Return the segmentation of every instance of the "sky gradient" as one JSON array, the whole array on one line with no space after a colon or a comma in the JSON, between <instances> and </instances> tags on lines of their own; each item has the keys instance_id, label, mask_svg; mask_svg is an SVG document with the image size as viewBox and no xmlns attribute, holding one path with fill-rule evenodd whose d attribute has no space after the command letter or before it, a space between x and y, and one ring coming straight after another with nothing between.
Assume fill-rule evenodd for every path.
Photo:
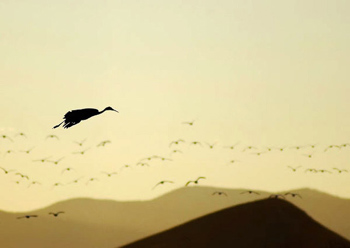
<instances>
[{"instance_id":1,"label":"sky gradient","mask_svg":"<svg viewBox=\"0 0 350 248\"><path fill-rule=\"evenodd\" d=\"M43 184L28 186L29 182L14 183L21 178L12 173L0 173L0 209L16 211L37 208L59 200L76 197L91 197L124 200L149 199L173 189L184 186L187 181L202 176L208 177L200 183L207 186L248 188L275 191L295 188L310 187L350 199L350 173L335 174L334 167L350 170L350 147L324 151L327 146L348 143L350 134L350 118L348 112L348 93L350 89L348 67L350 63L349 1L272 1L159 1L84 1L84 4L66 0L53 2L37 1L0 1L0 78L1 86L0 111L2 115L0 126L0 135L7 135L14 140L0 139L0 166L27 174ZM61 122L64 114L71 109L94 108L101 110L108 106L118 109L119 113L109 112L82 122L68 130L51 128ZM181 138L187 142L178 147L184 154L172 154L173 161L151 161L149 167L135 166L140 159L154 155L170 157L169 142ZM267 147L287 147L283 153L275 149L260 156L241 151L248 145L257 146L259 151L265 151ZM52 189L52 185L58 181L64 184L82 176L82 183ZM48 156L55 160L64 157L60 164L32 162ZM334 173L304 173L307 168L327 169ZM174 184L151 189L159 180L173 180ZM317 144L315 149L307 147L297 151L290 146ZM100 171L115 171L119 174L109 178ZM190 146L189 142L199 140L204 147ZM83 156L71 153L91 147ZM294 174L287 165L303 167ZM49 134L56 134L61 140L45 139ZM95 146L103 140L112 140L104 147ZM231 150L222 147L238 143L237 149ZM215 149L209 149L205 142L216 143ZM61 173L65 167L73 167L75 171ZM73 142L85 140L83 149ZM29 155L19 151L35 147ZM100 180L86 184L90 177L95 177ZM183 125L183 121L193 121L193 126ZM236 164L228 164L231 159L241 160ZM23 131L27 138L14 135ZM133 165L127 170L121 168L126 164ZM312 159L303 155L314 152Z\"/></svg>"}]
</instances>

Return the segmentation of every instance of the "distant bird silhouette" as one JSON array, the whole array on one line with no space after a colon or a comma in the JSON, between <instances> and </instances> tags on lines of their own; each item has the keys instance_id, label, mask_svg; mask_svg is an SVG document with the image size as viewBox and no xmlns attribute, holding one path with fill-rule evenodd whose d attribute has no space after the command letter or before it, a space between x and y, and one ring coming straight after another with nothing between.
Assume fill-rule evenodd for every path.
<instances>
[{"instance_id":1,"label":"distant bird silhouette","mask_svg":"<svg viewBox=\"0 0 350 248\"><path fill-rule=\"evenodd\" d=\"M50 162L55 164L56 166L64 157L61 158L55 161L47 160L47 162Z\"/></svg>"},{"instance_id":2,"label":"distant bird silhouette","mask_svg":"<svg viewBox=\"0 0 350 248\"><path fill-rule=\"evenodd\" d=\"M306 146L294 146L289 148L294 149L298 150Z\"/></svg>"},{"instance_id":3,"label":"distant bird silhouette","mask_svg":"<svg viewBox=\"0 0 350 248\"><path fill-rule=\"evenodd\" d=\"M28 189L31 185L36 185L37 184L41 185L41 183L37 181L33 181L28 185Z\"/></svg>"},{"instance_id":4,"label":"distant bird silhouette","mask_svg":"<svg viewBox=\"0 0 350 248\"><path fill-rule=\"evenodd\" d=\"M73 142L77 144L80 146L84 145L83 144L86 140L85 138L84 140L80 142L76 141Z\"/></svg>"},{"instance_id":5,"label":"distant bird silhouette","mask_svg":"<svg viewBox=\"0 0 350 248\"><path fill-rule=\"evenodd\" d=\"M341 147L345 147L350 146L350 143L345 143L340 145Z\"/></svg>"},{"instance_id":6,"label":"distant bird silhouette","mask_svg":"<svg viewBox=\"0 0 350 248\"><path fill-rule=\"evenodd\" d=\"M0 168L1 169L3 170L5 174L9 174L7 173L11 172L16 170L6 170L5 168L1 167Z\"/></svg>"},{"instance_id":7,"label":"distant bird silhouette","mask_svg":"<svg viewBox=\"0 0 350 248\"><path fill-rule=\"evenodd\" d=\"M341 149L341 146L337 145L329 145L329 146L325 148L324 152L328 151L329 149L336 148Z\"/></svg>"},{"instance_id":8,"label":"distant bird silhouette","mask_svg":"<svg viewBox=\"0 0 350 248\"><path fill-rule=\"evenodd\" d=\"M163 180L165 181L161 181L156 184L152 189L153 189L159 185L167 183L175 183L173 181L169 181Z\"/></svg>"},{"instance_id":9,"label":"distant bird silhouette","mask_svg":"<svg viewBox=\"0 0 350 248\"><path fill-rule=\"evenodd\" d=\"M235 149L235 147L241 142L237 142L236 144L229 146L224 146L224 148L231 149L231 150Z\"/></svg>"},{"instance_id":10,"label":"distant bird silhouette","mask_svg":"<svg viewBox=\"0 0 350 248\"><path fill-rule=\"evenodd\" d=\"M273 148L271 147L266 147L267 151L272 151Z\"/></svg>"},{"instance_id":11,"label":"distant bird silhouette","mask_svg":"<svg viewBox=\"0 0 350 248\"><path fill-rule=\"evenodd\" d=\"M244 191L239 194L244 194L248 193L249 194L253 194L260 195L260 193L250 190L246 191Z\"/></svg>"},{"instance_id":12,"label":"distant bird silhouette","mask_svg":"<svg viewBox=\"0 0 350 248\"><path fill-rule=\"evenodd\" d=\"M327 170L321 169L322 170L317 170L317 172L325 173L326 172L330 174L332 174L332 172Z\"/></svg>"},{"instance_id":13,"label":"distant bird silhouette","mask_svg":"<svg viewBox=\"0 0 350 248\"><path fill-rule=\"evenodd\" d=\"M10 154L16 152L13 150L8 150L4 153L4 157L6 154Z\"/></svg>"},{"instance_id":14,"label":"distant bird silhouette","mask_svg":"<svg viewBox=\"0 0 350 248\"><path fill-rule=\"evenodd\" d=\"M73 152L73 154L79 154L84 155L86 151L90 149L91 148L88 148L82 151L77 152Z\"/></svg>"},{"instance_id":15,"label":"distant bird silhouette","mask_svg":"<svg viewBox=\"0 0 350 248\"><path fill-rule=\"evenodd\" d=\"M54 135L52 134L47 136L46 135L46 139L51 138L56 138L58 141L59 139L57 135Z\"/></svg>"},{"instance_id":16,"label":"distant bird silhouette","mask_svg":"<svg viewBox=\"0 0 350 248\"><path fill-rule=\"evenodd\" d=\"M159 159L163 161L167 161L165 160L169 161L172 161L172 159L158 156Z\"/></svg>"},{"instance_id":17,"label":"distant bird silhouette","mask_svg":"<svg viewBox=\"0 0 350 248\"><path fill-rule=\"evenodd\" d=\"M313 168L309 168L305 170L305 174L307 172L312 172L316 173L319 172L315 169Z\"/></svg>"},{"instance_id":18,"label":"distant bird silhouette","mask_svg":"<svg viewBox=\"0 0 350 248\"><path fill-rule=\"evenodd\" d=\"M24 215L26 216L17 217L17 219L27 218L28 219L34 217L38 217L38 215Z\"/></svg>"},{"instance_id":19,"label":"distant bird silhouette","mask_svg":"<svg viewBox=\"0 0 350 248\"><path fill-rule=\"evenodd\" d=\"M46 160L52 156L50 156L45 158L34 160L32 161L35 162L40 162L45 163L43 162L48 161Z\"/></svg>"},{"instance_id":20,"label":"distant bird silhouette","mask_svg":"<svg viewBox=\"0 0 350 248\"><path fill-rule=\"evenodd\" d=\"M20 136L27 138L25 134L22 132L18 133L15 135L15 137Z\"/></svg>"},{"instance_id":21,"label":"distant bird silhouette","mask_svg":"<svg viewBox=\"0 0 350 248\"><path fill-rule=\"evenodd\" d=\"M211 143L206 143L210 149L213 149L216 144L217 143L209 144Z\"/></svg>"},{"instance_id":22,"label":"distant bird silhouette","mask_svg":"<svg viewBox=\"0 0 350 248\"><path fill-rule=\"evenodd\" d=\"M57 212L53 213L55 212L50 212L49 215L54 215L52 216L56 217L60 214L66 213L63 211L58 211L60 212Z\"/></svg>"},{"instance_id":23,"label":"distant bird silhouette","mask_svg":"<svg viewBox=\"0 0 350 248\"><path fill-rule=\"evenodd\" d=\"M14 141L9 137L6 135L1 135L1 138L10 140L12 142Z\"/></svg>"},{"instance_id":24,"label":"distant bird silhouette","mask_svg":"<svg viewBox=\"0 0 350 248\"><path fill-rule=\"evenodd\" d=\"M63 169L61 173L62 174L66 171L70 171L74 170L74 168L68 167L64 169Z\"/></svg>"},{"instance_id":25,"label":"distant bird silhouette","mask_svg":"<svg viewBox=\"0 0 350 248\"><path fill-rule=\"evenodd\" d=\"M101 173L105 174L109 177L111 177L113 175L119 174L116 172L110 172L110 173L102 171Z\"/></svg>"},{"instance_id":26,"label":"distant bird silhouette","mask_svg":"<svg viewBox=\"0 0 350 248\"><path fill-rule=\"evenodd\" d=\"M260 156L262 154L267 152L253 152L255 153L251 153L249 154Z\"/></svg>"},{"instance_id":27,"label":"distant bird silhouette","mask_svg":"<svg viewBox=\"0 0 350 248\"><path fill-rule=\"evenodd\" d=\"M27 150L20 150L20 152L23 152L28 154L35 148L33 147Z\"/></svg>"},{"instance_id":28,"label":"distant bird silhouette","mask_svg":"<svg viewBox=\"0 0 350 248\"><path fill-rule=\"evenodd\" d=\"M309 154L303 154L301 155L305 156L309 158L312 158L313 153Z\"/></svg>"},{"instance_id":29,"label":"distant bird silhouette","mask_svg":"<svg viewBox=\"0 0 350 248\"><path fill-rule=\"evenodd\" d=\"M54 184L53 184L51 189L52 189L59 186L63 186L63 184L59 182L58 182Z\"/></svg>"},{"instance_id":30,"label":"distant bird silhouette","mask_svg":"<svg viewBox=\"0 0 350 248\"><path fill-rule=\"evenodd\" d=\"M195 180L193 181L189 181L184 185L187 186L191 183L198 184L199 180L202 179L206 179L206 177L199 177Z\"/></svg>"},{"instance_id":31,"label":"distant bird silhouette","mask_svg":"<svg viewBox=\"0 0 350 248\"><path fill-rule=\"evenodd\" d=\"M84 177L80 177L80 178L74 180L67 184L77 183Z\"/></svg>"},{"instance_id":32,"label":"distant bird silhouette","mask_svg":"<svg viewBox=\"0 0 350 248\"><path fill-rule=\"evenodd\" d=\"M63 127L66 129L79 123L83 120L89 119L91 117L101 114L106 111L109 110L119 113L119 112L111 107L106 107L104 110L100 111L96 110L98 109L89 108L73 110L68 112L64 115L64 121L63 121L59 124L53 127L53 128L57 128L58 127L63 123L64 123Z\"/></svg>"},{"instance_id":33,"label":"distant bird silhouette","mask_svg":"<svg viewBox=\"0 0 350 248\"><path fill-rule=\"evenodd\" d=\"M278 194L273 194L268 197L271 198L278 199L279 198L284 199L286 198L282 195Z\"/></svg>"},{"instance_id":34,"label":"distant bird silhouette","mask_svg":"<svg viewBox=\"0 0 350 248\"><path fill-rule=\"evenodd\" d=\"M302 166L294 167L288 166L288 168L289 168L294 172L296 172L297 169L301 167Z\"/></svg>"},{"instance_id":35,"label":"distant bird silhouette","mask_svg":"<svg viewBox=\"0 0 350 248\"><path fill-rule=\"evenodd\" d=\"M293 197L297 197L302 198L300 194L288 192L284 194L287 195L291 195Z\"/></svg>"},{"instance_id":36,"label":"distant bird silhouette","mask_svg":"<svg viewBox=\"0 0 350 248\"><path fill-rule=\"evenodd\" d=\"M337 173L348 172L348 170L344 169L332 168L334 169L332 170L336 170L339 172Z\"/></svg>"},{"instance_id":37,"label":"distant bird silhouette","mask_svg":"<svg viewBox=\"0 0 350 248\"><path fill-rule=\"evenodd\" d=\"M86 186L89 182L98 181L98 179L96 178L91 178L86 182Z\"/></svg>"},{"instance_id":38,"label":"distant bird silhouette","mask_svg":"<svg viewBox=\"0 0 350 248\"><path fill-rule=\"evenodd\" d=\"M15 175L18 175L22 177L20 178L27 178L25 179L29 180L29 177L28 176L18 172L19 173L15 173Z\"/></svg>"},{"instance_id":39,"label":"distant bird silhouette","mask_svg":"<svg viewBox=\"0 0 350 248\"><path fill-rule=\"evenodd\" d=\"M228 195L224 192L220 191L217 191L212 194L213 195L222 195L226 196Z\"/></svg>"},{"instance_id":40,"label":"distant bird silhouette","mask_svg":"<svg viewBox=\"0 0 350 248\"><path fill-rule=\"evenodd\" d=\"M107 144L112 142L110 140L106 140L101 142L96 146L98 147L103 146L103 147Z\"/></svg>"},{"instance_id":41,"label":"distant bird silhouette","mask_svg":"<svg viewBox=\"0 0 350 248\"><path fill-rule=\"evenodd\" d=\"M240 160L231 160L227 163L230 164L236 163L241 161Z\"/></svg>"},{"instance_id":42,"label":"distant bird silhouette","mask_svg":"<svg viewBox=\"0 0 350 248\"><path fill-rule=\"evenodd\" d=\"M256 149L258 148L252 146L248 146L241 151L244 152L247 150Z\"/></svg>"},{"instance_id":43,"label":"distant bird silhouette","mask_svg":"<svg viewBox=\"0 0 350 248\"><path fill-rule=\"evenodd\" d=\"M197 141L194 141L189 144L191 145L198 145L202 146L201 142Z\"/></svg>"},{"instance_id":44,"label":"distant bird silhouette","mask_svg":"<svg viewBox=\"0 0 350 248\"><path fill-rule=\"evenodd\" d=\"M175 150L177 149L171 151L170 156L175 153L184 153L180 150Z\"/></svg>"},{"instance_id":45,"label":"distant bird silhouette","mask_svg":"<svg viewBox=\"0 0 350 248\"><path fill-rule=\"evenodd\" d=\"M170 148L173 144L177 145L181 142L186 142L182 139L177 139L179 140L172 141L169 145Z\"/></svg>"},{"instance_id":46,"label":"distant bird silhouette","mask_svg":"<svg viewBox=\"0 0 350 248\"><path fill-rule=\"evenodd\" d=\"M186 124L192 126L194 124L194 120L190 122L182 122L182 124Z\"/></svg>"},{"instance_id":47,"label":"distant bird silhouette","mask_svg":"<svg viewBox=\"0 0 350 248\"><path fill-rule=\"evenodd\" d=\"M147 163L138 162L136 165L145 166L149 166L149 164Z\"/></svg>"}]
</instances>

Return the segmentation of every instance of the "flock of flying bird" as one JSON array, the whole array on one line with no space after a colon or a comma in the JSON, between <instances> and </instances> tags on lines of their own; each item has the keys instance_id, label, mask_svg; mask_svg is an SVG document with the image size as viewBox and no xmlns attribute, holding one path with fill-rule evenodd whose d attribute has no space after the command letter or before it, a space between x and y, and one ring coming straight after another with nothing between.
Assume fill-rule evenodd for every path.
<instances>
[{"instance_id":1,"label":"flock of flying bird","mask_svg":"<svg viewBox=\"0 0 350 248\"><path fill-rule=\"evenodd\" d=\"M170 150L169 157L155 155L140 159L134 166L150 166L149 162L154 160L167 161L173 161L173 154L184 152L180 149L182 145L188 143L189 146L194 146L205 147L208 149L217 149L218 144L198 141L198 140L187 142L183 139L180 139L169 142L169 146ZM258 156L274 151L283 152L288 149L292 149L298 151L306 148L311 149L316 149L317 144L299 146L285 147L264 147L263 149L248 145L242 147L238 141L236 144L221 147L225 149L239 151ZM62 123L64 128L69 128L77 124L81 121L102 113L107 110L117 111L110 107L106 107L102 112L95 109L90 109L74 110L66 113L62 122L53 128L58 128ZM37 181L31 181L29 176L15 170L0 167L1 170L7 175L12 173L20 178L29 182L28 187L32 185L40 185L41 183ZM333 167L331 170L310 168L303 169L305 173L327 173L331 174L333 172L339 174L344 173L348 173L348 170L341 168ZM56 160L51 160L51 156L43 158L31 160L40 163L51 163L58 166L64 158L64 156ZM12 142L19 137L27 138L26 133L20 132L11 137L4 134L0 136L1 139ZM345 144L330 145L324 148L322 152L326 152L332 149L336 149L340 150L349 147L350 143L343 143ZM201 176L187 181L184 185L186 187L199 184L200 180L205 180L206 176ZM280 198L284 199L288 195L301 198L299 194L289 192L284 195L271 195L270 198ZM169 180L163 180L156 183L152 188L152 190L162 185L169 184L173 184L176 182ZM121 173L116 171L111 172L101 171L101 174L105 174L108 178ZM78 151L72 152L72 154L84 155L91 147ZM110 140L104 140L97 144L96 147L103 147L110 143ZM289 165L286 167L292 172L298 171L303 166L293 167ZM59 140L58 136L54 134L50 134L45 137L46 140L51 139ZM76 170L71 167L62 168L61 174ZM86 139L79 141L74 141L75 144L82 148L84 146ZM241 194L252 194L259 195L259 192L249 190L241 192ZM300 154L310 159L313 158L315 152ZM100 180L94 176L85 181L86 185L94 181ZM211 195L227 196L227 193L220 191L216 191ZM31 147L30 149L18 151L29 155L35 147ZM72 184L80 182L83 177L80 177L66 184ZM182 122L182 125L194 126L194 121ZM18 219L36 217L38 215L27 215L18 217ZM65 184L57 182L52 185L52 189L58 186L62 186ZM232 159L226 163L231 164L241 162L238 160ZM4 156L16 152L12 150L8 150L4 152ZM61 211L56 213L48 213L55 217L65 212ZM121 170L131 167L131 164L126 164L119 169ZM18 185L22 181L16 181Z\"/></svg>"}]
</instances>

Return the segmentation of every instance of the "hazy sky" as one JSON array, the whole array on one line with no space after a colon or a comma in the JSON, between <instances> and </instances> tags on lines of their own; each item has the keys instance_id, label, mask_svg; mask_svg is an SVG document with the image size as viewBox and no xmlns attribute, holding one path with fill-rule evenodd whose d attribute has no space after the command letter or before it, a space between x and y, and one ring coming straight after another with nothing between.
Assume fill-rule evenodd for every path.
<instances>
[{"instance_id":1,"label":"hazy sky","mask_svg":"<svg viewBox=\"0 0 350 248\"><path fill-rule=\"evenodd\" d=\"M37 208L56 201L73 197L90 197L126 200L148 199L180 187L199 176L208 177L199 184L210 186L269 190L273 191L304 187L309 187L350 198L350 173L336 173L333 167L350 170L350 147L334 148L324 152L327 146L350 142L350 119L348 111L350 86L348 68L350 62L349 1L304 0L292 1L265 0L241 1L177 1L83 1L6 1L0 1L0 87L1 135L7 135L14 140L0 139L0 164L3 168L17 170L8 174L0 172L0 210L23 210ZM83 122L69 129L52 129L68 110L90 107L101 110L108 106L117 109L120 113L108 112ZM276 149L258 156L242 150L249 145L256 146L260 152L269 147L287 147L282 153ZM150 167L135 166L139 159L158 154L173 161L150 160ZM65 157L58 165L32 161L50 156L54 160ZM327 169L334 173L304 173L306 168ZM169 142L181 138L187 143L169 148ZM153 185L162 180L173 180L174 184L161 185L152 190ZM317 144L316 148L291 149L291 146ZM100 171L115 171L119 174L108 178ZM102 140L112 140L104 147L95 147ZM61 140L45 139L48 134L56 134ZM20 179L16 172L27 174L31 180ZM201 141L204 147L188 145L192 141ZM235 150L222 148L240 142ZM170 155L171 149L180 149L183 153ZM35 147L29 155L19 151ZM71 153L90 148L84 155ZM293 173L289 166L303 166ZM84 177L76 184L66 184L80 177ZM183 125L183 121L193 121L193 126ZM82 148L73 142L85 140ZM210 150L205 142L217 144ZM73 171L61 172L66 167L73 167ZM99 181L85 183L93 176ZM14 135L23 131L27 138ZM57 182L65 185L61 187L52 187ZM34 180L42 184L28 186ZM228 164L233 158L241 162ZM121 169L125 164L130 164L131 168ZM313 153L312 159L304 155Z\"/></svg>"}]
</instances>

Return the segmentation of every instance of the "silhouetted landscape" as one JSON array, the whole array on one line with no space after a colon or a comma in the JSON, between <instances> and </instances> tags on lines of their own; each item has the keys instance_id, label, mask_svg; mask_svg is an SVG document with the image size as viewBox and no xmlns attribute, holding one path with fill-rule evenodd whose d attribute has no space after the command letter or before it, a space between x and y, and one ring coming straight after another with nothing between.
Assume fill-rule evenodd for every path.
<instances>
[{"instance_id":1,"label":"silhouetted landscape","mask_svg":"<svg viewBox=\"0 0 350 248\"><path fill-rule=\"evenodd\" d=\"M200 218L161 233L126 246L124 248L143 247L227 247L252 248L268 247L303 248L350 247L350 242L330 231L312 219L304 212L297 208L292 204L280 199L266 199L229 208Z\"/></svg>"},{"instance_id":2,"label":"silhouetted landscape","mask_svg":"<svg viewBox=\"0 0 350 248\"><path fill-rule=\"evenodd\" d=\"M307 189L291 190L303 198L285 195L285 199L268 199L274 193L258 191L259 195L244 193L248 190L202 187L185 187L166 194L153 200L147 201L120 202L108 200L84 199L73 199L56 203L45 208L24 213L16 213L0 212L0 226L3 235L2 244L6 244L6 247L96 247L120 247L145 238L169 230L169 234L160 234L159 238L165 242L173 236L180 235L184 232L190 232L190 228L198 229L199 218L203 217L203 232L209 232L218 222L224 225L222 211L226 211L228 216L233 216L232 227L227 226L231 223L225 223L227 229L236 230L241 225L255 235L259 232L267 238L267 242L275 242L267 237L271 234L284 237L282 241L291 240L290 236L281 236L277 231L283 230L286 235L302 235L294 229L308 230L310 242L318 235L340 244L347 244L344 238L350 239L350 225L345 216L350 216L350 200L335 197L318 191ZM182 239L183 245L197 243L195 235L206 236L207 234L193 233L193 241L186 243L187 238ZM215 234L224 243L230 241L221 236L229 234L224 232ZM38 215L34 218L16 219L25 215ZM305 240L307 236L298 236L298 240ZM212 194L215 192L225 192L226 195ZM241 234L242 238L238 243L249 237ZM156 237L147 242L158 242ZM59 212L65 212L56 216L52 215ZM171 232L177 228L184 230ZM265 233L259 229L267 228ZM230 237L237 231L231 231ZM249 247L258 247L256 243ZM271 248L275 243L268 243ZM138 247L155 247L146 245ZM284 195L285 191L277 193ZM23 238L17 239L18 235Z\"/></svg>"}]
</instances>

